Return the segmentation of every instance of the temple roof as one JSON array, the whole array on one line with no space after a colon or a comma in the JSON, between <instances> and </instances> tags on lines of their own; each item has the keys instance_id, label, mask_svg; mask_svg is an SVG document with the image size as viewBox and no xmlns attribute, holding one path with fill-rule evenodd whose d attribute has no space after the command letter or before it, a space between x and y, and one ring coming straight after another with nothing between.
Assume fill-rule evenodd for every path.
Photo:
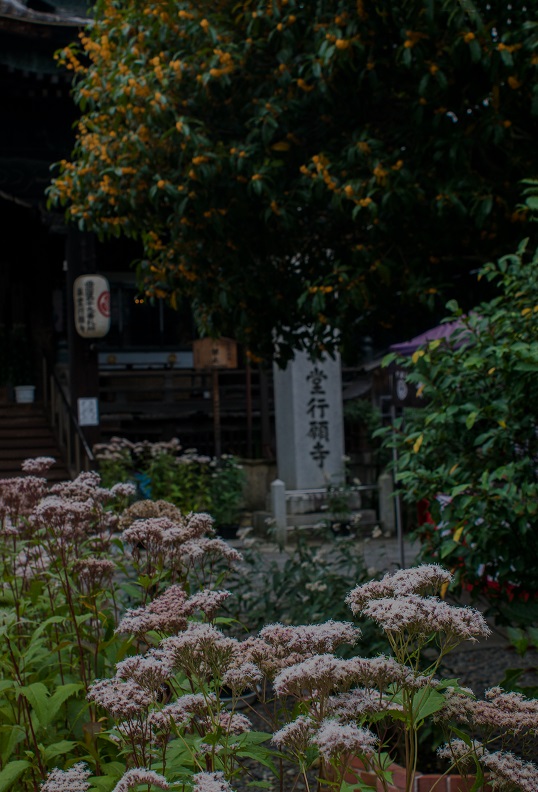
<instances>
[{"instance_id":1,"label":"temple roof","mask_svg":"<svg viewBox=\"0 0 538 792\"><path fill-rule=\"evenodd\" d=\"M28 5L20 0L0 0L0 18L8 19L40 25L68 27L79 27L87 25L90 21L85 14L86 2L69 2L69 0L62 0L57 4L48 3L44 0L34 1Z\"/></svg>"}]
</instances>

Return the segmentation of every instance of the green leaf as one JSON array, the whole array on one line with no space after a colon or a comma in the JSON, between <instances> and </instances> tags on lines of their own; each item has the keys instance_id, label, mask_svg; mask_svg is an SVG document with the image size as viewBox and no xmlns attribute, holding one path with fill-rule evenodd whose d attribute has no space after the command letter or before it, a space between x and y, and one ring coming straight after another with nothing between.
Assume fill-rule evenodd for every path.
<instances>
[{"instance_id":1,"label":"green leaf","mask_svg":"<svg viewBox=\"0 0 538 792\"><path fill-rule=\"evenodd\" d=\"M47 746L43 751L43 756L46 762L56 757L70 752L77 745L76 741L63 740Z\"/></svg>"},{"instance_id":2,"label":"green leaf","mask_svg":"<svg viewBox=\"0 0 538 792\"><path fill-rule=\"evenodd\" d=\"M471 429L473 426L479 413L476 411L472 411L467 417L465 422L466 424L467 429Z\"/></svg>"},{"instance_id":3,"label":"green leaf","mask_svg":"<svg viewBox=\"0 0 538 792\"><path fill-rule=\"evenodd\" d=\"M48 714L48 691L45 685L39 681L28 686L18 688L20 692L30 704L40 724L43 725L47 722Z\"/></svg>"},{"instance_id":4,"label":"green leaf","mask_svg":"<svg viewBox=\"0 0 538 792\"><path fill-rule=\"evenodd\" d=\"M54 719L63 703L71 696L83 689L84 686L80 683L71 683L64 685L58 687L53 696L50 696L46 687L43 683L37 682L25 687L20 687L20 692L29 702L41 726L47 726Z\"/></svg>"},{"instance_id":5,"label":"green leaf","mask_svg":"<svg viewBox=\"0 0 538 792\"><path fill-rule=\"evenodd\" d=\"M426 688L414 694L412 705L413 717L416 723L424 720L425 718L442 709L445 702L445 698L442 694L431 688Z\"/></svg>"},{"instance_id":6,"label":"green leaf","mask_svg":"<svg viewBox=\"0 0 538 792\"><path fill-rule=\"evenodd\" d=\"M520 628L509 626L506 629L509 640L516 650L518 654L523 655L529 647L529 639L525 632Z\"/></svg>"},{"instance_id":7,"label":"green leaf","mask_svg":"<svg viewBox=\"0 0 538 792\"><path fill-rule=\"evenodd\" d=\"M96 789L96 792L110 792L118 782L118 776L104 775L106 776L102 776L91 778L92 788L92 792Z\"/></svg>"},{"instance_id":8,"label":"green leaf","mask_svg":"<svg viewBox=\"0 0 538 792\"><path fill-rule=\"evenodd\" d=\"M25 740L26 736L26 732L24 728L17 724L13 724L0 727L0 757L3 765L8 761L16 746Z\"/></svg>"},{"instance_id":9,"label":"green leaf","mask_svg":"<svg viewBox=\"0 0 538 792\"><path fill-rule=\"evenodd\" d=\"M18 760L8 763L5 768L0 773L0 792L7 792L23 773L26 769L30 767L30 762L26 760Z\"/></svg>"}]
</instances>

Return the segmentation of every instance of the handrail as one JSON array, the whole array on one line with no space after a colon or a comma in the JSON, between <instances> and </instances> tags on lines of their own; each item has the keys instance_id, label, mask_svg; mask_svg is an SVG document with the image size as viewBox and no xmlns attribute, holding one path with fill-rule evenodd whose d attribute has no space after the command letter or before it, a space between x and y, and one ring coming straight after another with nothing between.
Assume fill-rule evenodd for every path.
<instances>
[{"instance_id":1,"label":"handrail","mask_svg":"<svg viewBox=\"0 0 538 792\"><path fill-rule=\"evenodd\" d=\"M43 404L60 449L64 455L67 468L71 477L75 478L83 469L87 471L95 467L95 458L83 433L62 386L54 370L50 370L45 356L43 356Z\"/></svg>"}]
</instances>

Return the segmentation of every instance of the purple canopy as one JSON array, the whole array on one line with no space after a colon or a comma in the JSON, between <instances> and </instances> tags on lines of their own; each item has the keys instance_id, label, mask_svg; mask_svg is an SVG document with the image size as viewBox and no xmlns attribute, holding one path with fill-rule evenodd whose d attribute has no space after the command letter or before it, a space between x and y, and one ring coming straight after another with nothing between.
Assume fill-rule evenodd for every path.
<instances>
[{"instance_id":1,"label":"purple canopy","mask_svg":"<svg viewBox=\"0 0 538 792\"><path fill-rule=\"evenodd\" d=\"M408 341L394 344L389 347L389 351L404 355L411 355L420 347L432 341L437 340L447 339L457 330L464 326L461 320L456 321L439 325L423 333Z\"/></svg>"}]
</instances>

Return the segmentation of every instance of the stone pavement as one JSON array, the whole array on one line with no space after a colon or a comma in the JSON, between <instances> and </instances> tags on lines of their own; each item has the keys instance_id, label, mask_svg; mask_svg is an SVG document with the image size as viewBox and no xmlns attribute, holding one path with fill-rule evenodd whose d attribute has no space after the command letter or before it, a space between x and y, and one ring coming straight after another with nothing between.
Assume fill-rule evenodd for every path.
<instances>
[{"instance_id":1,"label":"stone pavement","mask_svg":"<svg viewBox=\"0 0 538 792\"><path fill-rule=\"evenodd\" d=\"M356 541L361 545L364 556L365 567L372 570L372 575L377 574L388 571L394 571L402 567L400 542L396 536L370 536L358 535ZM239 531L241 537L254 540L256 549L261 553L269 558L276 560L283 556L275 542L263 537L253 535L249 529ZM419 543L404 535L403 544L404 567L413 566L419 550ZM240 550L242 545L241 538L230 542ZM322 542L319 537L313 536L312 542L316 544L327 544L327 542ZM291 550L293 546L291 543L286 545L285 552Z\"/></svg>"}]
</instances>

